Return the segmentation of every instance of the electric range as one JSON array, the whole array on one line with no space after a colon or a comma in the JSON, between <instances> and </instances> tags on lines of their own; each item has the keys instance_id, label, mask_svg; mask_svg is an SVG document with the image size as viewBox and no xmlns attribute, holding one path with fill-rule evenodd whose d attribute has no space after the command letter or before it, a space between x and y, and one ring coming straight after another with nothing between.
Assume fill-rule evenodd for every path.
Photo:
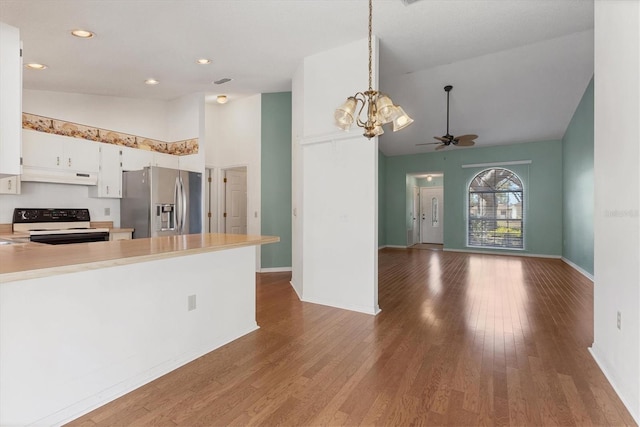
<instances>
[{"instance_id":1,"label":"electric range","mask_svg":"<svg viewBox=\"0 0 640 427\"><path fill-rule=\"evenodd\" d=\"M23 232L29 234L30 241L49 244L63 244L92 242L109 240L109 228L91 228L89 209L54 209L32 208L19 208L14 210L13 219L13 232Z\"/></svg>"}]
</instances>

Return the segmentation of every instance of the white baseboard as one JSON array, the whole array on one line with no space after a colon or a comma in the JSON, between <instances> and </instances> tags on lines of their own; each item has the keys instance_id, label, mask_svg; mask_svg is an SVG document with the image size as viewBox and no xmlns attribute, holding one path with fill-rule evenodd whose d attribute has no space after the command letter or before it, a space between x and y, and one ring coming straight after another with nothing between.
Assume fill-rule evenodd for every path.
<instances>
[{"instance_id":1,"label":"white baseboard","mask_svg":"<svg viewBox=\"0 0 640 427\"><path fill-rule=\"evenodd\" d=\"M302 301L302 297L301 296L298 292L296 288L293 283L293 281L291 281L289 282L294 291L298 297L299 300Z\"/></svg>"},{"instance_id":2,"label":"white baseboard","mask_svg":"<svg viewBox=\"0 0 640 427\"><path fill-rule=\"evenodd\" d=\"M263 273L282 272L290 272L292 271L292 267L273 267L271 268L261 268L259 272L259 273Z\"/></svg>"},{"instance_id":3,"label":"white baseboard","mask_svg":"<svg viewBox=\"0 0 640 427\"><path fill-rule=\"evenodd\" d=\"M457 249L443 248L443 251L453 252L468 253L482 254L495 255L514 256L525 257L544 258L553 259L560 259L563 258L559 255L537 254L528 253L522 252L507 252L493 251L470 249Z\"/></svg>"},{"instance_id":4,"label":"white baseboard","mask_svg":"<svg viewBox=\"0 0 640 427\"><path fill-rule=\"evenodd\" d=\"M160 377L169 373L194 360L260 328L255 322L252 326L225 337L219 338L205 345L193 349L152 368L136 375L120 383L110 387L93 396L86 398L59 411L43 418L33 423L35 425L60 426L80 417Z\"/></svg>"},{"instance_id":5,"label":"white baseboard","mask_svg":"<svg viewBox=\"0 0 640 427\"><path fill-rule=\"evenodd\" d=\"M301 301L309 303L317 304L331 307L341 309L358 312L375 316L381 312L379 306L372 307L355 305L338 303L334 301L330 301L314 299L302 298L301 297Z\"/></svg>"},{"instance_id":6,"label":"white baseboard","mask_svg":"<svg viewBox=\"0 0 640 427\"><path fill-rule=\"evenodd\" d=\"M583 275L591 281L593 282L594 280L594 276L590 273L589 273L585 270L576 264L564 257L562 257L561 260L570 266Z\"/></svg>"},{"instance_id":7,"label":"white baseboard","mask_svg":"<svg viewBox=\"0 0 640 427\"><path fill-rule=\"evenodd\" d=\"M389 248L393 248L406 249L407 247L408 246L394 245L386 245L378 248L379 249Z\"/></svg>"},{"instance_id":8,"label":"white baseboard","mask_svg":"<svg viewBox=\"0 0 640 427\"><path fill-rule=\"evenodd\" d=\"M597 355L600 353L595 343L587 349L591 355L598 366L603 373L614 390L637 424L640 425L640 413L635 411L635 407L631 405L626 396L620 393L619 388L614 380L614 377L610 373L607 368L607 364ZM640 411L640 408L637 409Z\"/></svg>"}]
</instances>

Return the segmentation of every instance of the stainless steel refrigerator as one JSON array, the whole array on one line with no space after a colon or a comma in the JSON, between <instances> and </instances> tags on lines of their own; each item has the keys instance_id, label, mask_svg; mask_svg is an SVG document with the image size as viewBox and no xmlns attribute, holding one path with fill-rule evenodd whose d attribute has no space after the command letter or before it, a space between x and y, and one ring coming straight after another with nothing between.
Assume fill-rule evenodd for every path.
<instances>
[{"instance_id":1,"label":"stainless steel refrigerator","mask_svg":"<svg viewBox=\"0 0 640 427\"><path fill-rule=\"evenodd\" d=\"M124 228L134 228L133 238L138 238L185 234L194 234L202 232L202 173L155 167L145 167L142 171L123 171L123 196L121 200L121 216L120 226Z\"/></svg>"}]
</instances>

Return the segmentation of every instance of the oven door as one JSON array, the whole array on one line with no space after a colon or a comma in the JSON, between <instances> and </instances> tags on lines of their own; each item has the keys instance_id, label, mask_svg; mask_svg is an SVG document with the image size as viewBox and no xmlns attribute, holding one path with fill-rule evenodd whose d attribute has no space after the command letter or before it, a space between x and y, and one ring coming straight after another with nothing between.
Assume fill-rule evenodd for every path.
<instances>
[{"instance_id":1,"label":"oven door","mask_svg":"<svg viewBox=\"0 0 640 427\"><path fill-rule=\"evenodd\" d=\"M56 245L61 244L86 243L89 242L105 241L109 240L109 232L87 232L85 233L77 233L47 234L31 235L29 239L33 242Z\"/></svg>"}]
</instances>

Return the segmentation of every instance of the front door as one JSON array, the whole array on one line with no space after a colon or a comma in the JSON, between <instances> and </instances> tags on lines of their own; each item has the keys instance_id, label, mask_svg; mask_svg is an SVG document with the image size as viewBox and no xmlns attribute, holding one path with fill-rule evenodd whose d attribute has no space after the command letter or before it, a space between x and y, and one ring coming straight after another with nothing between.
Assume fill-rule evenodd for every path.
<instances>
[{"instance_id":1,"label":"front door","mask_svg":"<svg viewBox=\"0 0 640 427\"><path fill-rule=\"evenodd\" d=\"M420 187L420 231L421 243L443 244L443 187Z\"/></svg>"}]
</instances>

